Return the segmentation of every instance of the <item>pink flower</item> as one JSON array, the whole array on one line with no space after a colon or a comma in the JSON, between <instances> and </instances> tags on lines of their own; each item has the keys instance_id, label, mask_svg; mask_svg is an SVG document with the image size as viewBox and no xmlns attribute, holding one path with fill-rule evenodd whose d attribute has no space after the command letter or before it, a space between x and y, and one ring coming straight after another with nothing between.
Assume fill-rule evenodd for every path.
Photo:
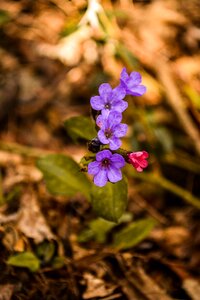
<instances>
[{"instance_id":1,"label":"pink flower","mask_svg":"<svg viewBox=\"0 0 200 300\"><path fill-rule=\"evenodd\" d=\"M138 172L142 172L144 168L146 168L148 165L148 163L146 159L150 156L149 155L146 151L140 151L136 152L128 153L128 162L133 165L133 166Z\"/></svg>"}]
</instances>

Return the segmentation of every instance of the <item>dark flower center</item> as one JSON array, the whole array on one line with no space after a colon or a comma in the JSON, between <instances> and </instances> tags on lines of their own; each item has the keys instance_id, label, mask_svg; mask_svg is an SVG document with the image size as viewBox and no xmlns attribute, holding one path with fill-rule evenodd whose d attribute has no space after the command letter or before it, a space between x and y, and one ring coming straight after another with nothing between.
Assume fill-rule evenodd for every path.
<instances>
[{"instance_id":1,"label":"dark flower center","mask_svg":"<svg viewBox=\"0 0 200 300\"><path fill-rule=\"evenodd\" d=\"M112 135L112 130L109 128L105 130L105 134L106 138L110 138Z\"/></svg>"},{"instance_id":2,"label":"dark flower center","mask_svg":"<svg viewBox=\"0 0 200 300\"><path fill-rule=\"evenodd\" d=\"M106 103L105 106L106 109L110 109L111 107L110 103Z\"/></svg>"},{"instance_id":3,"label":"dark flower center","mask_svg":"<svg viewBox=\"0 0 200 300\"><path fill-rule=\"evenodd\" d=\"M101 162L103 167L108 167L110 163L109 159L105 158L105 159L101 161L103 162Z\"/></svg>"}]
</instances>

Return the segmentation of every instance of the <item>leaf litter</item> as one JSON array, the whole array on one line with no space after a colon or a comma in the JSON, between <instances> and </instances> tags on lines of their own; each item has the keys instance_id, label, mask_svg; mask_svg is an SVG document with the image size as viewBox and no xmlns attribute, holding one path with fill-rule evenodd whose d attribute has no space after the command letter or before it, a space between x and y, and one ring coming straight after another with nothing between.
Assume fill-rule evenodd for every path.
<instances>
[{"instance_id":1,"label":"leaf litter","mask_svg":"<svg viewBox=\"0 0 200 300\"><path fill-rule=\"evenodd\" d=\"M141 103L136 99L132 106L134 117L126 115L133 123L140 144L147 140L152 146L152 163L157 174L161 173L176 184L180 184L186 191L199 198L199 174L184 166L193 162L198 165L198 140L192 139L191 130L200 126L198 97L199 89L198 63L199 59L199 0L191 0L187 7L184 1L135 1L134 6L126 1L102 1L101 21L109 23L109 12L113 12L112 25L105 35L103 26L98 30L84 22L81 28L79 23L87 6L86 1L43 1L33 2L3 0L0 8L1 60L0 65L1 107L0 120L1 124L0 161L1 174L0 187L1 204L0 211L0 264L1 268L0 281L0 299L94 299L167 300L174 299L195 300L199 299L200 264L199 247L200 243L199 228L199 211L175 195L151 184L130 178L131 187L129 194L128 213L132 216L124 222L106 224L95 222L96 217L86 199L80 194L57 196L50 195L46 189L40 172L35 166L35 159L52 152L73 157L78 162L83 155L84 142L80 139L81 146L74 145L71 136L64 130L63 122L73 116L89 116L89 98L96 93L98 85L110 78L110 82L114 83L123 65L127 64L132 70L138 61L150 92L141 100L143 109L148 108L147 115L135 114ZM168 88L169 80L164 80L158 75L164 58L172 72L175 84L184 88L180 91L181 100L190 118L189 130L183 129L177 121L177 110L168 99L170 95L163 96L163 87ZM160 128L160 124L170 132L173 142L171 151L164 146L170 139L169 134L161 137L159 143L153 133L154 128L147 121L153 109L159 113L161 108L164 116L156 126ZM150 217L157 219L154 228L135 242L135 226L142 220ZM127 236L127 228L132 228L134 237L127 237L127 245L120 250L113 246L120 237ZM169 152L171 165L158 159L163 150ZM78 26L79 30L70 36L68 28L72 21ZM182 167L181 171L173 162L174 156ZM91 237L78 239L85 232ZM155 58L158 54L159 64L155 67ZM144 126L148 133L146 137L142 129ZM135 148L137 142L131 140ZM140 126L134 123L136 118ZM118 44L119 39L123 45Z\"/></svg>"}]
</instances>

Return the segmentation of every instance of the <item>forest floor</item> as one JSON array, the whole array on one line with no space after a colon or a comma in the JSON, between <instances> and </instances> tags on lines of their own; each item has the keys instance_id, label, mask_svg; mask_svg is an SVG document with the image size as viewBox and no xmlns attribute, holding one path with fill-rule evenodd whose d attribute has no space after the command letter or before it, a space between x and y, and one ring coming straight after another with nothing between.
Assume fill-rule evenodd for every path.
<instances>
[{"instance_id":1,"label":"forest floor","mask_svg":"<svg viewBox=\"0 0 200 300\"><path fill-rule=\"evenodd\" d=\"M0 11L0 204L0 300L33 299L67 299L77 300L81 299L162 300L200 300L200 201L200 145L199 141L200 115L200 52L200 1L155 1L124 1L101 1L105 10L114 15L109 30L109 39L101 39L102 32L92 32L86 27L76 35L70 34L83 17L86 7L86 1L71 1L53 0L49 1L1 0ZM162 178L154 184L149 177L129 178L129 199L127 211L123 222L104 232L101 228L91 226L96 218L90 204L82 195L68 196L53 196L48 192L40 170L36 166L36 160L44 154L59 153L71 156L78 163L86 152L86 144L81 140L80 144L74 143L63 126L63 122L73 116L90 116L89 98L96 93L98 85L106 80L114 84L124 64L132 69L139 61L144 76L144 80L148 87L148 93L140 101L142 111L154 111L155 115L148 114L146 119L155 118L152 126L146 136L153 150L149 150L151 159L151 170ZM157 224L148 237L134 247L120 250L111 247L113 236L127 223L149 217L155 219ZM9 263L9 259L25 251L31 257L25 257L24 267ZM113 41L120 41L117 54L113 56ZM138 137L142 145L144 134L138 133ZM156 130L161 127L168 130ZM151 136L155 128L156 135ZM92 236L86 236L93 230ZM139 106L137 99L135 105Z\"/></svg>"}]
</instances>

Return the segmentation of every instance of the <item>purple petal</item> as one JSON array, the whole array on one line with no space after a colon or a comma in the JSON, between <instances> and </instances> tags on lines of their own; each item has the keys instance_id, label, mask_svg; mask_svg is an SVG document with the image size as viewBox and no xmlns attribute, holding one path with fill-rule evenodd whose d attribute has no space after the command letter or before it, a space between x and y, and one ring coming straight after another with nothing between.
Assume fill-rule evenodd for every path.
<instances>
[{"instance_id":1,"label":"purple petal","mask_svg":"<svg viewBox=\"0 0 200 300\"><path fill-rule=\"evenodd\" d=\"M122 175L121 170L114 167L112 167L110 166L107 171L107 175L110 182L114 182L113 183L121 180L122 179Z\"/></svg>"},{"instance_id":2,"label":"purple petal","mask_svg":"<svg viewBox=\"0 0 200 300\"><path fill-rule=\"evenodd\" d=\"M146 91L146 87L142 85L138 85L140 86L134 86L130 88L129 86L128 89L127 93L134 96L139 96L143 95Z\"/></svg>"},{"instance_id":3,"label":"purple petal","mask_svg":"<svg viewBox=\"0 0 200 300\"><path fill-rule=\"evenodd\" d=\"M97 186L102 187L107 183L108 179L107 174L107 170L103 169L101 169L94 177L94 182Z\"/></svg>"},{"instance_id":4,"label":"purple petal","mask_svg":"<svg viewBox=\"0 0 200 300\"><path fill-rule=\"evenodd\" d=\"M89 163L88 166L88 173L94 175L95 175L100 171L101 167L101 163L96 161Z\"/></svg>"},{"instance_id":5,"label":"purple petal","mask_svg":"<svg viewBox=\"0 0 200 300\"><path fill-rule=\"evenodd\" d=\"M104 107L104 100L99 96L93 96L92 98L91 96L90 103L91 105L94 110L102 110Z\"/></svg>"},{"instance_id":6,"label":"purple petal","mask_svg":"<svg viewBox=\"0 0 200 300\"><path fill-rule=\"evenodd\" d=\"M139 85L141 83L142 79L142 77L140 73L138 72L131 72L129 80L130 83L131 81L131 84L135 85Z\"/></svg>"},{"instance_id":7,"label":"purple petal","mask_svg":"<svg viewBox=\"0 0 200 300\"><path fill-rule=\"evenodd\" d=\"M101 97L105 100L108 100L111 96L112 90L111 86L107 83L104 83L100 85L99 89L99 93Z\"/></svg>"},{"instance_id":8,"label":"purple petal","mask_svg":"<svg viewBox=\"0 0 200 300\"><path fill-rule=\"evenodd\" d=\"M127 81L129 78L129 76L126 70L126 68L123 68L121 73L120 78L122 81Z\"/></svg>"},{"instance_id":9,"label":"purple petal","mask_svg":"<svg viewBox=\"0 0 200 300\"><path fill-rule=\"evenodd\" d=\"M104 128L105 127L106 119L101 113L97 118L96 121L97 126L101 128ZM102 111L103 113L103 110Z\"/></svg>"},{"instance_id":10,"label":"purple petal","mask_svg":"<svg viewBox=\"0 0 200 300\"><path fill-rule=\"evenodd\" d=\"M128 125L126 124L120 124L116 126L114 131L114 135L119 138L120 137L121 137L125 136L128 128Z\"/></svg>"},{"instance_id":11,"label":"purple petal","mask_svg":"<svg viewBox=\"0 0 200 300\"><path fill-rule=\"evenodd\" d=\"M120 168L124 167L125 163L125 161L123 157L119 154L115 153L110 159L111 165L115 167L116 168Z\"/></svg>"},{"instance_id":12,"label":"purple petal","mask_svg":"<svg viewBox=\"0 0 200 300\"><path fill-rule=\"evenodd\" d=\"M116 125L120 123L122 119L122 114L120 112L116 111L111 111L108 117L107 121L107 125L110 129L111 128L114 126L112 125Z\"/></svg>"},{"instance_id":13,"label":"purple petal","mask_svg":"<svg viewBox=\"0 0 200 300\"><path fill-rule=\"evenodd\" d=\"M121 101L115 100L117 101L113 101L112 106L113 110L115 110L121 113L128 107L128 105L127 101L119 100Z\"/></svg>"},{"instance_id":14,"label":"purple petal","mask_svg":"<svg viewBox=\"0 0 200 300\"><path fill-rule=\"evenodd\" d=\"M122 100L126 95L126 90L121 86L123 85L121 85L117 86L117 87L113 89L112 94L111 100Z\"/></svg>"},{"instance_id":15,"label":"purple petal","mask_svg":"<svg viewBox=\"0 0 200 300\"><path fill-rule=\"evenodd\" d=\"M106 139L105 132L105 131L101 129L101 130L98 131L98 137L101 143L104 144L108 144L109 143L109 139L107 137Z\"/></svg>"},{"instance_id":16,"label":"purple petal","mask_svg":"<svg viewBox=\"0 0 200 300\"><path fill-rule=\"evenodd\" d=\"M118 150L116 149L120 148L122 142L121 142L119 138L115 137L111 138L109 140L110 149L113 150Z\"/></svg>"},{"instance_id":17,"label":"purple petal","mask_svg":"<svg viewBox=\"0 0 200 300\"><path fill-rule=\"evenodd\" d=\"M96 154L96 160L99 162L106 158L110 159L112 157L112 153L108 150L103 150L101 151Z\"/></svg>"},{"instance_id":18,"label":"purple petal","mask_svg":"<svg viewBox=\"0 0 200 300\"><path fill-rule=\"evenodd\" d=\"M111 110L110 109L106 109L105 106L101 111L102 116L106 122L108 118L108 114L109 115Z\"/></svg>"}]
</instances>

